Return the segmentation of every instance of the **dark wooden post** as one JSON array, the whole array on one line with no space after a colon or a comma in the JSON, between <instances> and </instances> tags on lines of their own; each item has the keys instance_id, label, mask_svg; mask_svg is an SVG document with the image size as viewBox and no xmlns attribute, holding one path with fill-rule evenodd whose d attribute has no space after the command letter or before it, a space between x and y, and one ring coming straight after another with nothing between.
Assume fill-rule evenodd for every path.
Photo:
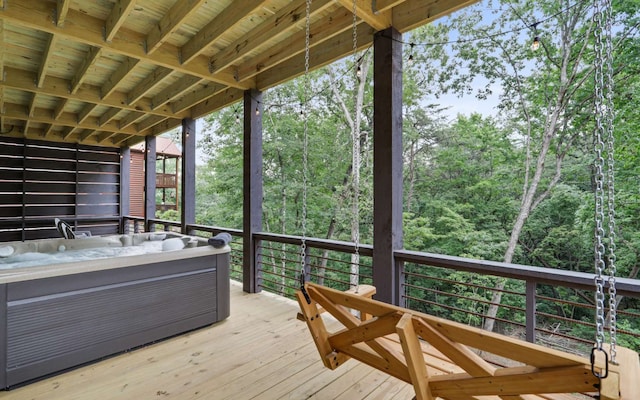
<instances>
[{"instance_id":1,"label":"dark wooden post","mask_svg":"<svg viewBox=\"0 0 640 400\"><path fill-rule=\"evenodd\" d=\"M253 234L262 230L262 202L263 198L262 155L262 92L252 89L244 92L244 103L243 184L243 284L243 291L252 293L261 291L261 262L259 248L260 242L254 239Z\"/></svg>"},{"instance_id":2,"label":"dark wooden post","mask_svg":"<svg viewBox=\"0 0 640 400\"><path fill-rule=\"evenodd\" d=\"M182 148L181 171L182 180L181 181L181 225L183 234L191 234L187 228L188 225L195 224L195 185L196 179L195 175L196 165L196 137L195 120L188 118L182 119Z\"/></svg>"},{"instance_id":3,"label":"dark wooden post","mask_svg":"<svg viewBox=\"0 0 640 400\"><path fill-rule=\"evenodd\" d=\"M402 215L402 83L402 53L401 34L392 27L377 34L374 39L374 169L373 176L374 192L373 284L377 287L376 299L393 304L400 304L400 269L394 257L394 250L403 248Z\"/></svg>"},{"instance_id":4,"label":"dark wooden post","mask_svg":"<svg viewBox=\"0 0 640 400\"><path fill-rule=\"evenodd\" d=\"M145 222L145 230L152 231L155 229L154 225L150 223L149 219L155 219L156 203L155 195L156 189L156 136L146 136L145 139L145 216L144 214Z\"/></svg>"},{"instance_id":5,"label":"dark wooden post","mask_svg":"<svg viewBox=\"0 0 640 400\"><path fill-rule=\"evenodd\" d=\"M120 194L120 233L125 234L129 233L128 230L128 222L124 218L130 214L130 181L131 159L131 151L129 147L122 147L120 150Z\"/></svg>"}]
</instances>

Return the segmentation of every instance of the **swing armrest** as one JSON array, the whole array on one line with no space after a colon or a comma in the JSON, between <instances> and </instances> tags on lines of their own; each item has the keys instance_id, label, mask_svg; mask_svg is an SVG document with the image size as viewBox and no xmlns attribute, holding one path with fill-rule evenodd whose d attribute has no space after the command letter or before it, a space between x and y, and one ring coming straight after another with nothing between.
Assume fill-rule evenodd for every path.
<instances>
[{"instance_id":1,"label":"swing armrest","mask_svg":"<svg viewBox=\"0 0 640 400\"><path fill-rule=\"evenodd\" d=\"M371 299L376 293L376 289L375 286L369 285L361 285L350 289L345 292L350 293L359 295L359 296ZM304 322L305 319L301 312L297 312L297 319ZM363 322L371 317L367 314L361 314L360 318ZM324 308L319 307L319 314L325 312Z\"/></svg>"}]
</instances>

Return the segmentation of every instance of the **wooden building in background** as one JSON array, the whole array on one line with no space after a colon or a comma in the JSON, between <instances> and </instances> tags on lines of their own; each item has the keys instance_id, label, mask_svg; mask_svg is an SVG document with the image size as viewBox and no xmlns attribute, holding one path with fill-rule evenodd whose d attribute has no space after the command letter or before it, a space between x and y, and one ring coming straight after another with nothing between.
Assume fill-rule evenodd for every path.
<instances>
[{"instance_id":1,"label":"wooden building in background","mask_svg":"<svg viewBox=\"0 0 640 400\"><path fill-rule=\"evenodd\" d=\"M156 205L156 211L165 211L171 209L178 210L179 206L179 184L180 162L182 153L175 142L169 138L160 136L156 138L156 158L157 162L156 171L156 195L161 199ZM144 217L145 193L145 188L144 179L145 173L144 168L145 162L145 143L143 142L131 148L130 185L130 216Z\"/></svg>"}]
</instances>

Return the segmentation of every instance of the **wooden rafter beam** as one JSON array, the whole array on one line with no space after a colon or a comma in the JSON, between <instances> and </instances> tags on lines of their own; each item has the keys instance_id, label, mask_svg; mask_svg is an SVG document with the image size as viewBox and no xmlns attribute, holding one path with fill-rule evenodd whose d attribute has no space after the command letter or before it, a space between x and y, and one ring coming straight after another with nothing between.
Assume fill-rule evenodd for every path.
<instances>
[{"instance_id":1,"label":"wooden rafter beam","mask_svg":"<svg viewBox=\"0 0 640 400\"><path fill-rule=\"evenodd\" d=\"M119 121L119 127L124 130L125 129L131 125L135 123L145 116L146 114L141 112L133 111Z\"/></svg>"},{"instance_id":2,"label":"wooden rafter beam","mask_svg":"<svg viewBox=\"0 0 640 400\"><path fill-rule=\"evenodd\" d=\"M83 124L97 106L96 104L91 103L87 103L82 110L78 115L77 120L78 124Z\"/></svg>"},{"instance_id":3,"label":"wooden rafter beam","mask_svg":"<svg viewBox=\"0 0 640 400\"><path fill-rule=\"evenodd\" d=\"M143 131L149 129L165 120L166 118L160 116L152 115L153 116L149 116L137 124L137 130L139 131Z\"/></svg>"},{"instance_id":4,"label":"wooden rafter beam","mask_svg":"<svg viewBox=\"0 0 640 400\"><path fill-rule=\"evenodd\" d=\"M111 132L101 132L97 135L97 139L96 137L98 143L103 143L109 139L117 135L117 133Z\"/></svg>"},{"instance_id":5,"label":"wooden rafter beam","mask_svg":"<svg viewBox=\"0 0 640 400\"><path fill-rule=\"evenodd\" d=\"M191 62L220 37L225 31L229 29L241 20L249 13L262 6L266 0L237 0L233 2L195 35L184 45L180 49L180 59L183 64Z\"/></svg>"},{"instance_id":6,"label":"wooden rafter beam","mask_svg":"<svg viewBox=\"0 0 640 400\"><path fill-rule=\"evenodd\" d=\"M219 85L214 83L210 83L202 87L194 88L191 93L185 95L176 101L171 104L172 109L174 113L180 113L186 110L192 106L201 102L219 93L226 88L222 85Z\"/></svg>"},{"instance_id":7,"label":"wooden rafter beam","mask_svg":"<svg viewBox=\"0 0 640 400\"><path fill-rule=\"evenodd\" d=\"M52 124L45 124L45 126L42 132L42 137L45 138L50 135L53 130L54 125Z\"/></svg>"},{"instance_id":8,"label":"wooden rafter beam","mask_svg":"<svg viewBox=\"0 0 640 400\"><path fill-rule=\"evenodd\" d=\"M170 76L174 71L168 68L158 67L141 82L128 93L127 100L127 104L135 104L144 96L155 87L160 84L163 80Z\"/></svg>"},{"instance_id":9,"label":"wooden rafter beam","mask_svg":"<svg viewBox=\"0 0 640 400\"><path fill-rule=\"evenodd\" d=\"M53 112L53 120L56 120L60 118L63 113L66 106L69 100L66 98L61 98L58 102Z\"/></svg>"},{"instance_id":10,"label":"wooden rafter beam","mask_svg":"<svg viewBox=\"0 0 640 400\"><path fill-rule=\"evenodd\" d=\"M63 129L61 133L61 138L64 140L68 139L76 130L77 128L69 126L64 128Z\"/></svg>"},{"instance_id":11,"label":"wooden rafter beam","mask_svg":"<svg viewBox=\"0 0 640 400\"><path fill-rule=\"evenodd\" d=\"M130 12L133 8L135 4L135 0L116 0L115 4L105 22L105 41L110 42L113 38L126 19Z\"/></svg>"},{"instance_id":12,"label":"wooden rafter beam","mask_svg":"<svg viewBox=\"0 0 640 400\"><path fill-rule=\"evenodd\" d=\"M283 36L293 29L300 29L304 25L306 9L306 4L302 2L293 2L265 20L248 33L229 45L222 51L212 57L210 61L211 67L211 72L215 73L224 69L231 65L254 50L263 43L266 36L272 39ZM333 4L333 0L317 0L312 3L310 11L312 15L322 11ZM274 37L272 33L274 25L278 27L278 35Z\"/></svg>"},{"instance_id":13,"label":"wooden rafter beam","mask_svg":"<svg viewBox=\"0 0 640 400\"><path fill-rule=\"evenodd\" d=\"M37 88L43 88L44 82L47 72L48 65L54 49L56 41L56 36L52 34L48 34L48 38L44 53L41 61L39 65L36 80L36 84Z\"/></svg>"},{"instance_id":14,"label":"wooden rafter beam","mask_svg":"<svg viewBox=\"0 0 640 400\"><path fill-rule=\"evenodd\" d=\"M46 124L53 124L59 126L67 126L76 127L80 129L95 129L99 126L97 117L89 116L84 117L83 121L79 123L79 115L68 112L64 112L64 107L59 104L56 111L60 113L60 116L54 119L50 109L44 109L36 107L34 111L33 116L29 117L25 110L24 105L21 105L5 102L5 112L4 116L9 119L22 120L22 121L30 119L34 122ZM120 132L135 135L139 134L133 127L121 128L117 121L111 121L100 127L101 130L106 131ZM159 116L159 118L167 118L165 117Z\"/></svg>"},{"instance_id":15,"label":"wooden rafter beam","mask_svg":"<svg viewBox=\"0 0 640 400\"><path fill-rule=\"evenodd\" d=\"M178 28L182 22L198 10L207 0L179 0L163 17L158 23L154 25L153 29L148 33L145 41L147 54L150 54L154 52L163 44L164 40Z\"/></svg>"},{"instance_id":16,"label":"wooden rafter beam","mask_svg":"<svg viewBox=\"0 0 640 400\"><path fill-rule=\"evenodd\" d=\"M353 50L352 31L346 31L325 42L320 46L315 46L310 53L310 66L317 68L326 65L339 59ZM305 63L304 54L300 54L282 63L276 68L264 71L256 76L256 85L259 90L263 91L289 80L304 73L305 67ZM363 50L371 45L373 38L374 30L368 24L360 23L357 28L358 39L358 50Z\"/></svg>"},{"instance_id":17,"label":"wooden rafter beam","mask_svg":"<svg viewBox=\"0 0 640 400\"><path fill-rule=\"evenodd\" d=\"M268 50L249 60L243 62L237 69L237 79L241 81L252 78L262 71L273 67L288 60L293 57L304 52L304 48L306 39L306 30L302 30L290 36ZM352 14L343 8L340 8L325 19L314 24L310 28L310 45L312 48L319 45L342 33L347 30L351 31L353 22Z\"/></svg>"},{"instance_id":18,"label":"wooden rafter beam","mask_svg":"<svg viewBox=\"0 0 640 400\"><path fill-rule=\"evenodd\" d=\"M82 142L86 141L89 137L93 136L96 132L95 130L87 129L85 129L83 133L82 131L78 136L78 137L81 143Z\"/></svg>"},{"instance_id":19,"label":"wooden rafter beam","mask_svg":"<svg viewBox=\"0 0 640 400\"><path fill-rule=\"evenodd\" d=\"M56 26L59 27L63 27L68 13L71 0L57 0L55 17L54 21Z\"/></svg>"},{"instance_id":20,"label":"wooden rafter beam","mask_svg":"<svg viewBox=\"0 0 640 400\"><path fill-rule=\"evenodd\" d=\"M27 71L20 70L13 68L6 68L7 81L3 83L4 87L11 88L33 93L39 93L50 96L89 103L93 103L104 106L117 108L134 111L141 111L154 114L169 116L175 116L169 107L163 107L153 110L150 108L151 100L140 95L135 103L129 103L127 94L117 91L112 91L110 96L102 98L102 88L84 84L74 95L67 90L71 81L48 75L43 87L38 90L33 83L36 75ZM132 91L137 91L145 95L148 91L141 90L137 87ZM151 89L160 82L151 83ZM158 74L152 74L150 77L156 78Z\"/></svg>"},{"instance_id":21,"label":"wooden rafter beam","mask_svg":"<svg viewBox=\"0 0 640 400\"><path fill-rule=\"evenodd\" d=\"M378 31L384 30L392 25L392 20L391 11L389 10L382 11L378 9L376 14L373 9L371 0L355 0L356 16L373 28ZM354 0L336 0L353 14Z\"/></svg>"},{"instance_id":22,"label":"wooden rafter beam","mask_svg":"<svg viewBox=\"0 0 640 400\"><path fill-rule=\"evenodd\" d=\"M152 109L157 108L177 97L181 95L200 82L201 80L200 78L192 76L188 76L181 78L163 90L152 98Z\"/></svg>"},{"instance_id":23,"label":"wooden rafter beam","mask_svg":"<svg viewBox=\"0 0 640 400\"><path fill-rule=\"evenodd\" d=\"M101 97L104 98L110 96L116 89L118 85L123 80L132 73L135 67L139 64L140 60L131 58L132 57L126 57L125 61L119 66L117 70L113 72L109 78L105 81L101 88Z\"/></svg>"},{"instance_id":24,"label":"wooden rafter beam","mask_svg":"<svg viewBox=\"0 0 640 400\"><path fill-rule=\"evenodd\" d=\"M171 69L184 74L197 76L204 79L243 89L248 89L252 86L248 82L237 83L231 71L222 71L216 74L210 74L208 57L201 55L186 64L181 63L178 56L180 52L178 48L167 43L162 46L162 51L157 51L151 55L146 54L143 44L146 36L130 30L119 30L111 42L104 42L103 29L104 21L72 9L69 10L67 17L68 24L64 29L60 29L51 23L51 12L46 2L34 1L19 1L2 11L2 18L17 25L55 34L62 38L68 39L94 47L101 48L111 54L118 54L141 60L143 62Z\"/></svg>"},{"instance_id":25,"label":"wooden rafter beam","mask_svg":"<svg viewBox=\"0 0 640 400\"><path fill-rule=\"evenodd\" d=\"M88 70L90 69L100 56L102 48L90 46L88 51L80 66L71 80L70 85L70 91L73 95L76 93L85 79L87 75Z\"/></svg>"},{"instance_id":26,"label":"wooden rafter beam","mask_svg":"<svg viewBox=\"0 0 640 400\"><path fill-rule=\"evenodd\" d=\"M101 127L115 118L116 115L122 111L122 109L116 108L111 108L99 117L98 118L98 125Z\"/></svg>"},{"instance_id":27,"label":"wooden rafter beam","mask_svg":"<svg viewBox=\"0 0 640 400\"><path fill-rule=\"evenodd\" d=\"M34 93L29 102L28 107L28 115L29 117L33 116L36 104L37 95L38 94Z\"/></svg>"},{"instance_id":28,"label":"wooden rafter beam","mask_svg":"<svg viewBox=\"0 0 640 400\"><path fill-rule=\"evenodd\" d=\"M432 0L428 1L422 0L407 0L394 8L392 16L393 22L393 26L401 32L406 32L447 15L455 11L471 5L478 2L480 0Z\"/></svg>"}]
</instances>

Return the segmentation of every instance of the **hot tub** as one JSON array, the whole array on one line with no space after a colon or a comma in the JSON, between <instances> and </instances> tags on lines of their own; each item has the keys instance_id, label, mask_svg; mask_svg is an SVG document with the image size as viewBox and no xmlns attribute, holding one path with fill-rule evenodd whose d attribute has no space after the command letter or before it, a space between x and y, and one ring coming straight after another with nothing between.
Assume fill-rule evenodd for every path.
<instances>
[{"instance_id":1,"label":"hot tub","mask_svg":"<svg viewBox=\"0 0 640 400\"><path fill-rule=\"evenodd\" d=\"M24 242L0 243L0 256L48 259L65 256L79 249L94 249L98 246L112 249L132 247L124 251L138 250L135 246L145 246L150 239L164 242L165 246L150 253L68 262L53 265L19 266L0 258L0 388L6 388L162 339L220 321L229 316L229 248L214 249L203 240L190 240L184 249L176 250L176 237L168 237L163 240L156 233L75 239L48 239Z\"/></svg>"}]
</instances>

